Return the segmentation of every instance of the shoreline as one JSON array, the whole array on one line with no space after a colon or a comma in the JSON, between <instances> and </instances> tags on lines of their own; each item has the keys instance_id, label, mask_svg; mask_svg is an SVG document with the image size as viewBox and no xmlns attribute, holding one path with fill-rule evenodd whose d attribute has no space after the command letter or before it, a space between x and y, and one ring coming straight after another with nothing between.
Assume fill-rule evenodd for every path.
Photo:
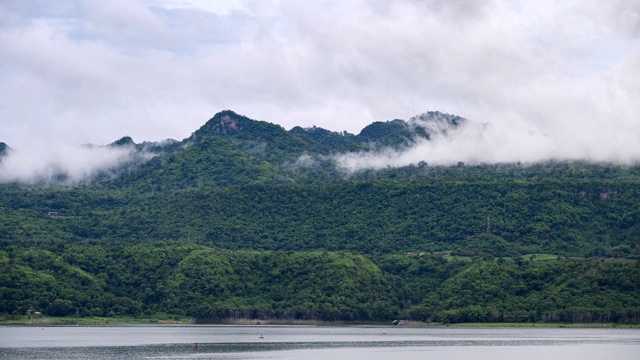
<instances>
[{"instance_id":1,"label":"shoreline","mask_svg":"<svg viewBox=\"0 0 640 360\"><path fill-rule=\"evenodd\" d=\"M193 326L204 325L266 326L394 326L391 322L369 321L331 321L284 319L227 319L212 321L203 321L191 318L159 315L147 317L60 317L38 316L0 317L0 326L114 326L137 325L189 325ZM407 321L397 327L425 328L436 327L471 328L597 328L640 328L640 324L596 323L456 323L452 324L434 323L429 323L418 321Z\"/></svg>"}]
</instances>

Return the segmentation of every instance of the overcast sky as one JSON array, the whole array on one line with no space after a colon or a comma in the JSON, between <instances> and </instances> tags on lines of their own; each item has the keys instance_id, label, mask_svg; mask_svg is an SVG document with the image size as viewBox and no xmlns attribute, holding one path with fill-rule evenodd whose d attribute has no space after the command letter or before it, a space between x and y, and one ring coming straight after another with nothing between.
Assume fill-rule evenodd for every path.
<instances>
[{"instance_id":1,"label":"overcast sky","mask_svg":"<svg viewBox=\"0 0 640 360\"><path fill-rule=\"evenodd\" d=\"M570 152L589 151L587 147L614 146L614 153L629 151L640 157L640 0L534 0L331 0L253 1L159 0L0 0L0 139L16 149L31 144L107 144L127 134L137 142L186 138L217 112L228 108L254 119L277 123L289 129L297 124L357 133L368 124L438 110L523 134L542 134L552 139L547 151L552 152L568 144Z\"/></svg>"}]
</instances>

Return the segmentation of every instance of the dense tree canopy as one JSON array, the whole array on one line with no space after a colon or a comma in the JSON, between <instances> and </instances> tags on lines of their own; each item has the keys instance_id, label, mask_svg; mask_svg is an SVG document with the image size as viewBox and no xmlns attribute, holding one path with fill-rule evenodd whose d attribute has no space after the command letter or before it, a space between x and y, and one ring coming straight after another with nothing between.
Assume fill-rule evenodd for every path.
<instances>
[{"instance_id":1,"label":"dense tree canopy","mask_svg":"<svg viewBox=\"0 0 640 360\"><path fill-rule=\"evenodd\" d=\"M638 322L640 291L635 280L640 276L640 167L576 162L550 162L538 164L485 164L434 166L424 163L395 168L344 173L331 159L335 151L378 151L381 145L400 149L418 138L429 139L429 130L399 120L373 124L356 135L315 128L286 131L277 125L255 121L227 111L218 114L183 142L137 145L126 136L110 146L132 146L155 155L149 162L127 164L114 179L103 175L85 184L0 184L0 314L22 314L35 309L54 316L72 315L103 316L166 313L209 319L235 317L346 320L388 320L402 317L430 321L599 321ZM431 115L457 127L464 119L442 114Z\"/></svg>"}]
</instances>

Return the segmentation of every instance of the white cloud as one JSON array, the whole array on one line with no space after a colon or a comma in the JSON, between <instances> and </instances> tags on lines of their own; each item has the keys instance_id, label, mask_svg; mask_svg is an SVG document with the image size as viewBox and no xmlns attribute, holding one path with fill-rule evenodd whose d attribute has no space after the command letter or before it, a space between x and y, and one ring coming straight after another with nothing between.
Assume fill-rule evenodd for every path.
<instances>
[{"instance_id":1,"label":"white cloud","mask_svg":"<svg viewBox=\"0 0 640 360\"><path fill-rule=\"evenodd\" d=\"M405 149L397 150L386 148L373 152L362 152L335 156L338 166L348 172L370 169L405 166L423 161L433 165L452 165L461 161L470 164L515 162L532 163L550 160L566 161L583 160L594 162L610 162L622 164L637 164L640 160L640 136L631 132L625 132L615 129L600 129L600 132L576 130L574 136L568 133L542 133L530 128L526 124L497 126L470 122L456 129L443 129L431 136L430 140L420 139ZM610 141L613 137L617 141Z\"/></svg>"},{"instance_id":2,"label":"white cloud","mask_svg":"<svg viewBox=\"0 0 640 360\"><path fill-rule=\"evenodd\" d=\"M162 7L169 9L193 9L202 10L224 16L233 11L239 11L246 10L243 4L245 2L241 0L209 1L208 0L158 0L157 4Z\"/></svg>"},{"instance_id":3,"label":"white cloud","mask_svg":"<svg viewBox=\"0 0 640 360\"><path fill-rule=\"evenodd\" d=\"M114 42L121 46L136 47L144 48L165 43L170 43L176 40L173 32L161 18L141 2L126 0L112 0L108 1L92 0L82 0L82 24L79 29L83 32L82 36L97 40Z\"/></svg>"},{"instance_id":4,"label":"white cloud","mask_svg":"<svg viewBox=\"0 0 640 360\"><path fill-rule=\"evenodd\" d=\"M134 147L72 147L59 144L47 146L43 144L41 146L18 150L12 150L0 161L0 182L8 182L17 181L31 183L77 183L83 181L88 181L98 174L109 174L120 166L136 159L141 160L149 159L150 155L146 154L136 154Z\"/></svg>"},{"instance_id":5,"label":"white cloud","mask_svg":"<svg viewBox=\"0 0 640 360\"><path fill-rule=\"evenodd\" d=\"M640 12L636 2L587 0L576 2L536 1L378 1L249 1L215 2L171 0L125 1L112 2L71 0L29 6L18 0L0 2L0 139L16 149L55 138L66 144L89 143L106 144L128 133L137 141L187 137L217 111L231 109L253 118L279 123L286 127L315 125L333 130L356 132L371 122L412 116L432 109L457 114L478 122L491 122L495 129L504 129L500 136L517 138L531 129L546 136L527 139L550 155L586 156L601 148L616 148L608 151L626 159L639 156L634 143L640 132L639 76L640 72ZM616 144L629 144L626 150Z\"/></svg>"}]
</instances>

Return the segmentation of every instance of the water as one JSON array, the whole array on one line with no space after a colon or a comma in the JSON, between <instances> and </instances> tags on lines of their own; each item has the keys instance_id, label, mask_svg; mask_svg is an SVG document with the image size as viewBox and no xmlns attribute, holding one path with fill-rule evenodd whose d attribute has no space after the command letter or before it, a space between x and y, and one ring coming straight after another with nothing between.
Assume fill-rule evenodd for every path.
<instances>
[{"instance_id":1,"label":"water","mask_svg":"<svg viewBox=\"0 0 640 360\"><path fill-rule=\"evenodd\" d=\"M451 328L441 327L415 328L408 327L334 326L176 326L159 325L155 326L51 327L0 326L0 359L188 359L325 359L374 360L439 358L456 360L493 359L581 359L640 359L640 329L630 329ZM198 350L192 347L198 342Z\"/></svg>"}]
</instances>

